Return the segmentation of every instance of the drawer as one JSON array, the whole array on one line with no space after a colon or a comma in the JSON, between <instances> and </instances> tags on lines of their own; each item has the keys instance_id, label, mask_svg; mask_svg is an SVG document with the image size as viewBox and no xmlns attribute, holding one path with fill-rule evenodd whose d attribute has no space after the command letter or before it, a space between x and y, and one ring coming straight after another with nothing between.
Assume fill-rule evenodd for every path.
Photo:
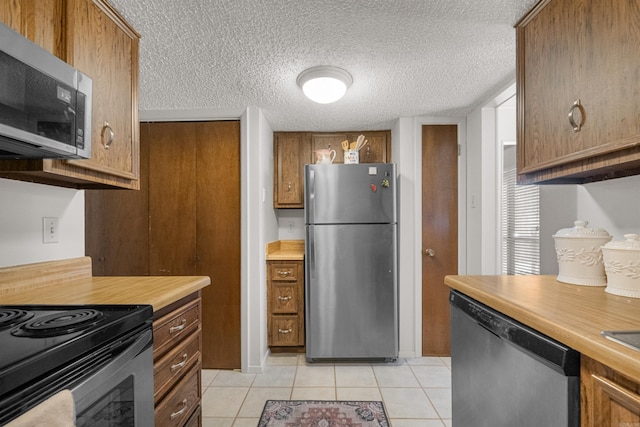
<instances>
[{"instance_id":1,"label":"drawer","mask_svg":"<svg viewBox=\"0 0 640 427\"><path fill-rule=\"evenodd\" d=\"M201 330L197 330L176 347L172 349L154 364L154 399L156 402L166 394L185 373L195 364L201 365Z\"/></svg>"},{"instance_id":2,"label":"drawer","mask_svg":"<svg viewBox=\"0 0 640 427\"><path fill-rule=\"evenodd\" d=\"M194 412L190 419L187 422L184 427L198 427L202 426L201 406L199 406Z\"/></svg>"},{"instance_id":3,"label":"drawer","mask_svg":"<svg viewBox=\"0 0 640 427\"><path fill-rule=\"evenodd\" d=\"M183 426L200 404L200 389L201 385L200 378L200 367L195 365L192 369L164 399L156 406L155 413L155 425L164 427Z\"/></svg>"},{"instance_id":4,"label":"drawer","mask_svg":"<svg viewBox=\"0 0 640 427\"><path fill-rule=\"evenodd\" d=\"M299 305L298 287L299 287L297 282L278 282L271 284L270 305L271 314L297 314Z\"/></svg>"},{"instance_id":5,"label":"drawer","mask_svg":"<svg viewBox=\"0 0 640 427\"><path fill-rule=\"evenodd\" d=\"M199 298L191 302L153 322L154 356L154 360L162 356L165 352L174 347L181 341L199 328L201 320L200 318L201 308L201 299Z\"/></svg>"},{"instance_id":6,"label":"drawer","mask_svg":"<svg viewBox=\"0 0 640 427\"><path fill-rule=\"evenodd\" d=\"M272 264L270 267L270 277L272 281L280 281L285 280L289 281L293 280L294 281L298 279L300 273L298 270L298 264L291 264L279 263L277 264Z\"/></svg>"},{"instance_id":7,"label":"drawer","mask_svg":"<svg viewBox=\"0 0 640 427\"><path fill-rule=\"evenodd\" d=\"M299 346L299 336L300 338L299 324L300 318L297 316L271 316L270 346Z\"/></svg>"}]
</instances>

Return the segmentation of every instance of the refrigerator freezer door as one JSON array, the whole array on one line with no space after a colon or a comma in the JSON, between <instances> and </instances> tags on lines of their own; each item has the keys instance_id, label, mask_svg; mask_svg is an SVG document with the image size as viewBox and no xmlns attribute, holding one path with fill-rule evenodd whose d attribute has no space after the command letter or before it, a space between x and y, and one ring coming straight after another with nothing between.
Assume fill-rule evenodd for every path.
<instances>
[{"instance_id":1,"label":"refrigerator freezer door","mask_svg":"<svg viewBox=\"0 0 640 427\"><path fill-rule=\"evenodd\" d=\"M318 164L305 166L305 223L310 224L372 223L396 223L396 185L395 164L379 163L371 164L344 165L336 164Z\"/></svg>"},{"instance_id":2,"label":"refrigerator freezer door","mask_svg":"<svg viewBox=\"0 0 640 427\"><path fill-rule=\"evenodd\" d=\"M308 360L319 359L395 359L398 355L397 266L396 245L397 233L395 224L357 224L353 225L307 225L305 268L306 328L306 356Z\"/></svg>"}]
</instances>

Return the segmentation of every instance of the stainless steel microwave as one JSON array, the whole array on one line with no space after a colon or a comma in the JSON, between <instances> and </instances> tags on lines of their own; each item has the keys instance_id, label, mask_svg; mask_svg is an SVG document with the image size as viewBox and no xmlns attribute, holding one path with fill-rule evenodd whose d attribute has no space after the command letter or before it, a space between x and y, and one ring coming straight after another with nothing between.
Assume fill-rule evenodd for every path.
<instances>
[{"instance_id":1,"label":"stainless steel microwave","mask_svg":"<svg viewBox=\"0 0 640 427\"><path fill-rule=\"evenodd\" d=\"M0 159L79 159L91 157L92 79L6 26L0 23Z\"/></svg>"}]
</instances>

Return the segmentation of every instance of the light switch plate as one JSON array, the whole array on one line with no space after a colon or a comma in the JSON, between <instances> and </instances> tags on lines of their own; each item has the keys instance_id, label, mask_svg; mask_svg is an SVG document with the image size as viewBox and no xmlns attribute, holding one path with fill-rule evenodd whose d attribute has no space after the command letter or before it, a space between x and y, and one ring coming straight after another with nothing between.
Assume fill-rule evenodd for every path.
<instances>
[{"instance_id":1,"label":"light switch plate","mask_svg":"<svg viewBox=\"0 0 640 427\"><path fill-rule=\"evenodd\" d=\"M59 243L58 222L58 217L43 217L43 243Z\"/></svg>"}]
</instances>

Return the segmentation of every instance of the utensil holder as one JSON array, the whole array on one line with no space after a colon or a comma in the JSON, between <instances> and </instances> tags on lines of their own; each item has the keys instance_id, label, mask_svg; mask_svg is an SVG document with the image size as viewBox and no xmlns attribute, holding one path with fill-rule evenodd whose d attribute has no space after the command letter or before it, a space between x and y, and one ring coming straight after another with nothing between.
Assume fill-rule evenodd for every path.
<instances>
[{"instance_id":1,"label":"utensil holder","mask_svg":"<svg viewBox=\"0 0 640 427\"><path fill-rule=\"evenodd\" d=\"M344 152L344 164L358 164L359 162L359 152L356 150L348 150Z\"/></svg>"}]
</instances>

